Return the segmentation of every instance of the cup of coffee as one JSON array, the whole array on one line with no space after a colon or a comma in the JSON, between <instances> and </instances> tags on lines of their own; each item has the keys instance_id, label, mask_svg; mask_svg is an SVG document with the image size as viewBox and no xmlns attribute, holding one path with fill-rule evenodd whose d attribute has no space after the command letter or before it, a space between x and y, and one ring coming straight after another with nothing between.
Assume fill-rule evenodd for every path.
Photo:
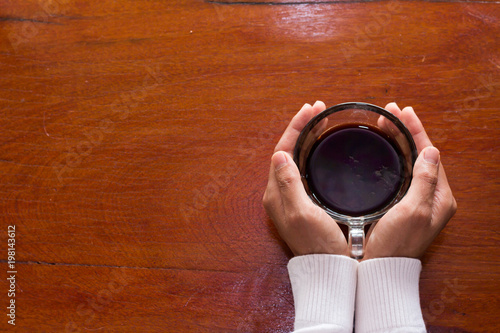
<instances>
[{"instance_id":1,"label":"cup of coffee","mask_svg":"<svg viewBox=\"0 0 500 333\"><path fill-rule=\"evenodd\" d=\"M352 102L341 104L328 108L313 118L304 128L300 134L294 150L294 160L299 169L306 192L314 203L323 209L338 223L347 225L349 229L348 240L351 256L358 259L364 256L364 226L377 221L392 207L404 197L411 183L413 166L418 155L414 141L409 131L397 117L381 107L365 103Z\"/></svg>"}]
</instances>

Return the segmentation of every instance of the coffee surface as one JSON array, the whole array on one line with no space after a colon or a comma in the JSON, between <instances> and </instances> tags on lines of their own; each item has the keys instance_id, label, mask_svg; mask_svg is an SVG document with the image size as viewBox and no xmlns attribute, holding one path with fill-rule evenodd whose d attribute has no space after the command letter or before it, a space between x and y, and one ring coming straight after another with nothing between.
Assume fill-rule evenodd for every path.
<instances>
[{"instance_id":1,"label":"coffee surface","mask_svg":"<svg viewBox=\"0 0 500 333\"><path fill-rule=\"evenodd\" d=\"M306 166L306 178L311 192L320 203L336 212L351 216L361 216L373 213L384 207L394 199L400 188L402 181L403 169L401 161L403 160L396 145L384 134L379 129L354 124L334 128L323 134L316 142L310 151Z\"/></svg>"}]
</instances>

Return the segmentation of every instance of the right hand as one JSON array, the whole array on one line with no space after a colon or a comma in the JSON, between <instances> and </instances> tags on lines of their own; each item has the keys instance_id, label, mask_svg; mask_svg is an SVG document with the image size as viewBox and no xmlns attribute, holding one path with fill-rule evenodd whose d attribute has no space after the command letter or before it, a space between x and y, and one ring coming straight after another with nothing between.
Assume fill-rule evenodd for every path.
<instances>
[{"instance_id":1,"label":"right hand","mask_svg":"<svg viewBox=\"0 0 500 333\"><path fill-rule=\"evenodd\" d=\"M389 103L385 108L401 119L412 135L416 144L419 155L414 165L412 183L405 197L385 214L376 224L372 225L366 237L366 244L364 260L385 257L401 257L420 258L431 243L456 212L457 205L447 180L445 172L440 160L439 151L433 146L412 107L406 107L401 111L395 103Z\"/></svg>"}]
</instances>

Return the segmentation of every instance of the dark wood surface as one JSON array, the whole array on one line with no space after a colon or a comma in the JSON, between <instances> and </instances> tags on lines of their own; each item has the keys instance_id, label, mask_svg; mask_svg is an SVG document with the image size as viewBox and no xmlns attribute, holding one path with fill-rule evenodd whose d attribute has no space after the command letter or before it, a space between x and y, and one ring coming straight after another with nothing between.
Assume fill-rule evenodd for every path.
<instances>
[{"instance_id":1,"label":"dark wood surface","mask_svg":"<svg viewBox=\"0 0 500 333\"><path fill-rule=\"evenodd\" d=\"M110 1L33 0L29 1L0 1L0 126L2 133L0 156L1 258L0 304L3 310L0 330L14 330L7 322L8 225L16 225L16 330L22 332L289 332L293 326L293 303L286 267L290 255L261 206L272 150L290 119L304 103L322 99L328 106L348 101L363 101L383 106L390 101L414 107L439 150L460 209L424 257L420 288L421 303L430 332L500 332L499 196L500 6L497 1L459 2L403 1L399 2L303 1Z\"/></svg>"}]
</instances>

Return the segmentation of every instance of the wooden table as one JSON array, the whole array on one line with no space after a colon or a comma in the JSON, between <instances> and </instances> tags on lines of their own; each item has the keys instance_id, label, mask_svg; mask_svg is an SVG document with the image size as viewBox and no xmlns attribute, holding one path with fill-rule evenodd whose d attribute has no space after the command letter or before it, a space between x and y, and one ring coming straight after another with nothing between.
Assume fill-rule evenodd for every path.
<instances>
[{"instance_id":1,"label":"wooden table","mask_svg":"<svg viewBox=\"0 0 500 333\"><path fill-rule=\"evenodd\" d=\"M293 327L293 301L286 268L290 255L261 205L272 150L290 119L305 102L324 101L328 106L347 101L363 101L383 106L390 101L414 107L439 150L460 209L425 255L420 289L423 312L430 332L500 332L499 196L500 10L499 1L305 1L298 0L136 1L4 0L0 2L0 126L2 133L0 156L1 249L1 331L14 329L6 316L11 299L15 300L15 330L24 332L289 332ZM8 239L15 238L14 266L9 268ZM15 296L8 296L10 271L15 271ZM9 226L15 226L15 235L7 233Z\"/></svg>"}]
</instances>

